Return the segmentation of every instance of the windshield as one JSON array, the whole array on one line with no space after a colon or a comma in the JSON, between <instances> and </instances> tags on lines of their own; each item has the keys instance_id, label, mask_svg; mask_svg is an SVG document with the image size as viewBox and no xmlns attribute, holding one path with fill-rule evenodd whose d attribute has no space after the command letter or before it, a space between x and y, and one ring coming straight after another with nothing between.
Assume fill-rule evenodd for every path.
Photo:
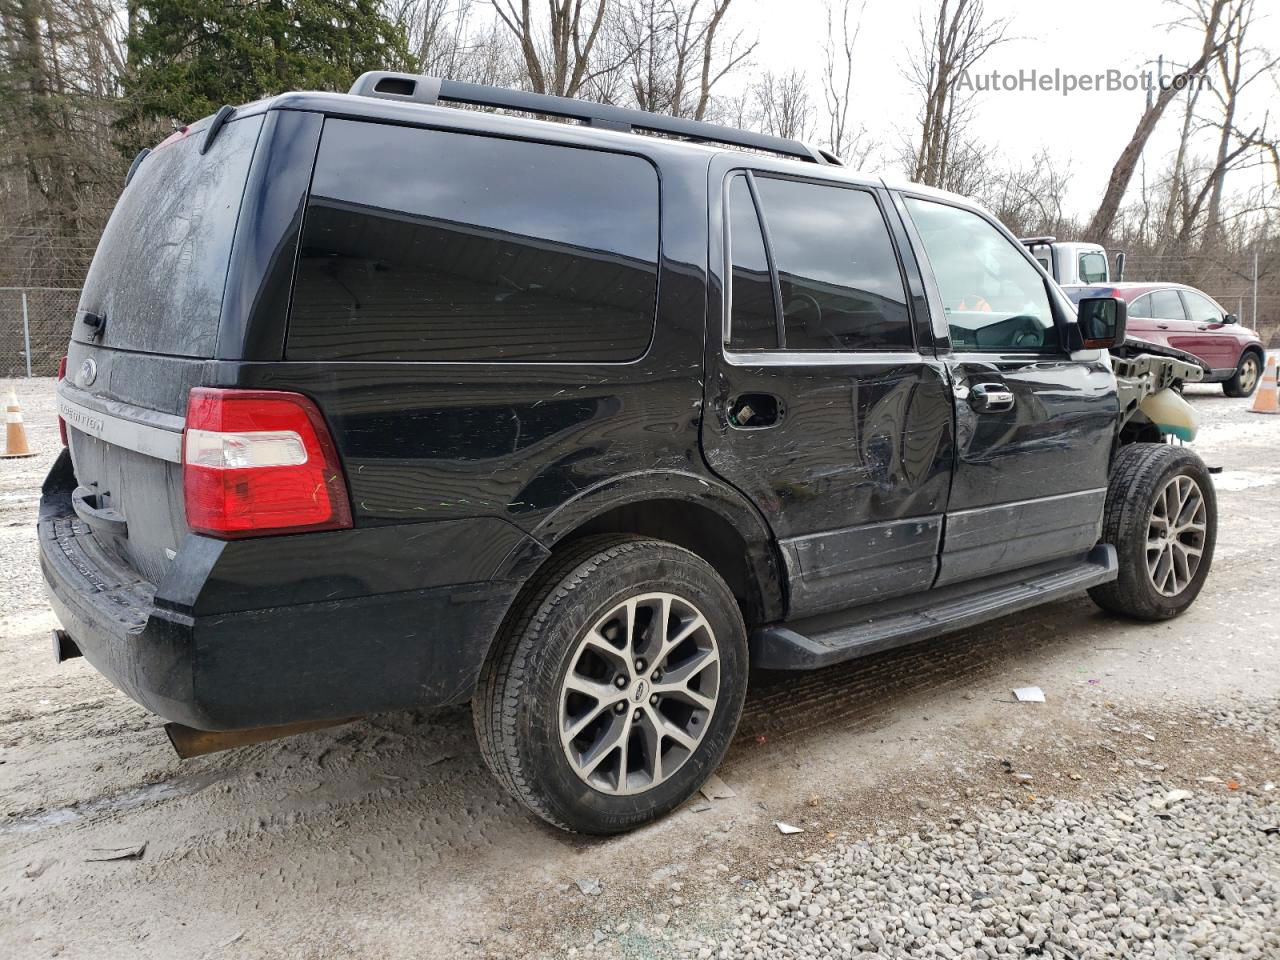
<instances>
[{"instance_id":1,"label":"windshield","mask_svg":"<svg viewBox=\"0 0 1280 960\"><path fill-rule=\"evenodd\" d=\"M103 345L127 350L197 357L213 357L232 242L249 167L263 118L258 116L228 123L202 156L203 129L160 147L145 158L115 207L96 252L82 292L79 309L106 318Z\"/></svg>"}]
</instances>

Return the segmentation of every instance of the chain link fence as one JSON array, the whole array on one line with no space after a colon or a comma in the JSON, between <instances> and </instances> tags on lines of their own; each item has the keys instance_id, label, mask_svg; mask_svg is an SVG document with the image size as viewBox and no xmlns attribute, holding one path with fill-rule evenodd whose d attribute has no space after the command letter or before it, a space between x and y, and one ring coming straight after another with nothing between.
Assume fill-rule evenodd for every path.
<instances>
[{"instance_id":1,"label":"chain link fence","mask_svg":"<svg viewBox=\"0 0 1280 960\"><path fill-rule=\"evenodd\" d=\"M61 357L65 354L80 293L79 287L0 287L0 377L55 376Z\"/></svg>"}]
</instances>

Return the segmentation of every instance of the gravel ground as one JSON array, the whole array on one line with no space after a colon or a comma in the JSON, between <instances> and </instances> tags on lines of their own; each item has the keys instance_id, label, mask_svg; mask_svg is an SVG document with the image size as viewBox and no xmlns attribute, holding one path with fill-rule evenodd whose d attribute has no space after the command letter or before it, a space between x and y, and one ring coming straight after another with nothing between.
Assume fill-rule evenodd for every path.
<instances>
[{"instance_id":1,"label":"gravel ground","mask_svg":"<svg viewBox=\"0 0 1280 960\"><path fill-rule=\"evenodd\" d=\"M914 957L983 958L1039 956L1084 959L1114 957L1280 958L1280 806L1273 800L1274 782L1250 790L1217 778L1203 778L1193 791L1153 779L1134 788L1113 791L1086 801L1007 800L971 819L956 813L938 828L892 833L884 830L861 842L843 844L794 868L771 875L757 895L746 900L726 937L689 942L681 948L700 957L741 958ZM1280 712L1273 706L1230 714L1246 726L1280 728Z\"/></svg>"},{"instance_id":2,"label":"gravel ground","mask_svg":"<svg viewBox=\"0 0 1280 960\"><path fill-rule=\"evenodd\" d=\"M468 710L376 716L329 730L183 762L169 750L159 720L120 694L81 660L54 666L47 637L56 624L43 600L32 532L40 482L59 448L50 381L14 381L38 457L0 463L0 960L42 958L490 960L662 960L703 957L1001 956L1279 958L1280 836L1265 831L1280 824L1280 775L1280 580L1273 574L1280 517L1280 417L1258 417L1211 386L1188 389L1204 423L1196 447L1216 474L1222 523L1213 571L1198 602L1176 622L1146 625L1102 615L1083 594L949 636L809 674L754 676L740 731L719 774L737 796L691 802L662 822L619 838L570 837L533 821L494 785L475 749ZM1012 687L1042 686L1046 704L1013 703ZM144 846L134 859L101 861L96 851ZM778 820L806 831L781 836Z\"/></svg>"}]
</instances>

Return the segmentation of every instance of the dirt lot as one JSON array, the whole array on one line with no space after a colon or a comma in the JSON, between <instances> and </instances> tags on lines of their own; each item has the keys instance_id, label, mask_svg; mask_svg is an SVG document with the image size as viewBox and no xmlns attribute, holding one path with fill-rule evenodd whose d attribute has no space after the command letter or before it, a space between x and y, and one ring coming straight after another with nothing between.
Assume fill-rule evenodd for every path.
<instances>
[{"instance_id":1,"label":"dirt lot","mask_svg":"<svg viewBox=\"0 0 1280 960\"><path fill-rule=\"evenodd\" d=\"M185 762L174 757L156 719L115 691L82 660L54 666L48 636L55 623L41 596L33 533L39 483L58 448L49 381L15 381L39 457L0 465L0 957L412 957L697 956L699 936L732 936L731 918L779 871L851 841L1011 807L1101 801L1147 782L1277 806L1280 754L1275 717L1280 708L1280 549L1280 418L1254 415L1213 387L1191 388L1204 424L1197 448L1217 475L1222 521L1213 573L1197 605L1174 624L1142 625L1108 618L1082 596L966 632L810 675L756 677L739 736L720 774L737 796L691 803L666 821L626 837L604 841L566 836L530 820L490 781L472 741L468 713L388 715L288 740ZM1240 868L1280 885L1280 853ZM1033 684L1045 689L1045 704L1013 703L1010 688ZM143 846L140 858L99 860L105 850ZM803 835L780 836L777 819L805 827Z\"/></svg>"}]
</instances>

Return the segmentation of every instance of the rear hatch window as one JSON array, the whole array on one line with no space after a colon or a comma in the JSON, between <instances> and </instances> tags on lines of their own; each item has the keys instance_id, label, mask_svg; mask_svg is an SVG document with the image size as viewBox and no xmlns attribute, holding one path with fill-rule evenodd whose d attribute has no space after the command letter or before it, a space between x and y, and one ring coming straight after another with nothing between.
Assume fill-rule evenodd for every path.
<instances>
[{"instance_id":1,"label":"rear hatch window","mask_svg":"<svg viewBox=\"0 0 1280 960\"><path fill-rule=\"evenodd\" d=\"M106 318L101 340L91 339L92 328L77 321L68 355L68 377L59 384L60 411L68 423L68 440L78 489L70 504L107 554L151 583L159 583L186 537L181 465L178 454L188 391L201 381L201 369L215 351L228 266L244 189L263 119L259 116L229 122L203 155L199 150L205 138L203 128L160 146L142 162L117 204L98 247L82 295L80 309Z\"/></svg>"},{"instance_id":2,"label":"rear hatch window","mask_svg":"<svg viewBox=\"0 0 1280 960\"><path fill-rule=\"evenodd\" d=\"M158 147L142 162L114 209L94 257L81 296L79 310L105 318L101 346L133 351L205 358L214 356L231 247L249 167L263 119L261 115L228 122L205 154L199 153L205 137L203 128ZM73 338L88 343L92 330L77 322Z\"/></svg>"}]
</instances>

